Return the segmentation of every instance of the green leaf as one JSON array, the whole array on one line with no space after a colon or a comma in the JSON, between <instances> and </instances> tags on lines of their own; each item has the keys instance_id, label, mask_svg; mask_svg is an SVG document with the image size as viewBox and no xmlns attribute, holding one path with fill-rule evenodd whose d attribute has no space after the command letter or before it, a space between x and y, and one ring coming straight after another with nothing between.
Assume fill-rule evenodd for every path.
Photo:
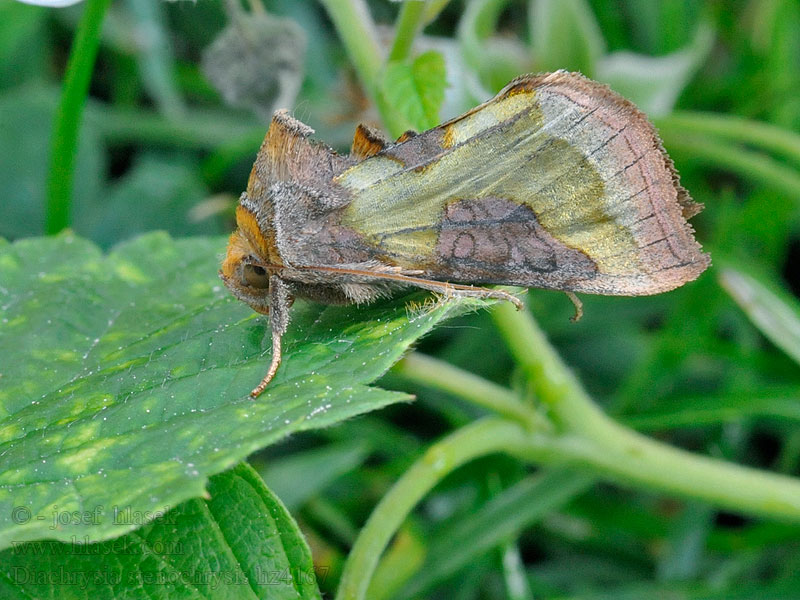
<instances>
[{"instance_id":1,"label":"green leaf","mask_svg":"<svg viewBox=\"0 0 800 600\"><path fill-rule=\"evenodd\" d=\"M187 501L134 532L112 541L82 546L80 537L69 543L41 541L18 544L0 554L4 577L0 577L0 595L4 598L54 598L84 600L88 597L132 598L137 597L201 599L206 600L238 599L303 600L320 598L310 551L295 522L277 497L273 495L249 466L243 463L233 469L212 477L209 482L209 499ZM140 517L134 512L121 512L117 519L135 521Z\"/></svg>"},{"instance_id":2,"label":"green leaf","mask_svg":"<svg viewBox=\"0 0 800 600\"><path fill-rule=\"evenodd\" d=\"M596 63L606 50L606 44L592 10L585 0L531 0L529 7L530 28L535 62L538 69L544 71L563 69L579 71L593 78Z\"/></svg>"},{"instance_id":3,"label":"green leaf","mask_svg":"<svg viewBox=\"0 0 800 600\"><path fill-rule=\"evenodd\" d=\"M413 63L394 61L387 64L381 84L383 93L392 108L400 113L420 130L430 129L439 123L439 111L444 99L446 80L445 62L443 57L438 51L428 51L417 56Z\"/></svg>"},{"instance_id":4,"label":"green leaf","mask_svg":"<svg viewBox=\"0 0 800 600\"><path fill-rule=\"evenodd\" d=\"M748 316L753 324L769 339L797 362L800 363L800 304L787 293L770 287L747 274L731 267L721 270L719 277L720 283Z\"/></svg>"},{"instance_id":5,"label":"green leaf","mask_svg":"<svg viewBox=\"0 0 800 600\"><path fill-rule=\"evenodd\" d=\"M207 477L234 465L249 454L294 432L328 426L348 417L408 399L407 395L366 387L398 360L408 346L449 314L484 303L471 301L446 302L409 312L404 299L368 307L322 307L298 301L292 309L293 322L284 340L284 362L276 378L256 402L247 394L266 372L271 347L267 321L230 295L216 276L225 241L217 238L170 239L166 234L150 234L121 246L106 257L91 243L70 235L0 245L0 374L0 548L14 541L50 538L64 540L87 535L94 542L124 534L133 527L113 524L110 506L142 511L163 509L204 493ZM103 506L96 525L72 524L49 530L53 511L89 510ZM13 509L21 506L31 518L14 520Z\"/></svg>"},{"instance_id":6,"label":"green leaf","mask_svg":"<svg viewBox=\"0 0 800 600\"><path fill-rule=\"evenodd\" d=\"M364 462L368 454L368 445L362 440L354 439L348 442L343 442L292 454L289 456L271 460L259 468L258 462L253 465L265 481L282 499L285 505L291 510L298 508L307 500L324 489L341 476L355 469Z\"/></svg>"}]
</instances>

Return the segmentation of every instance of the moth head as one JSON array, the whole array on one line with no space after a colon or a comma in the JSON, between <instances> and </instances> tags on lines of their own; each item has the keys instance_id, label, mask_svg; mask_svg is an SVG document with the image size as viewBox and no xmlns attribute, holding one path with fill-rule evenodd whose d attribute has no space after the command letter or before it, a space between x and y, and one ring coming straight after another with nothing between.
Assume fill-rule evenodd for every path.
<instances>
[{"instance_id":1,"label":"moth head","mask_svg":"<svg viewBox=\"0 0 800 600\"><path fill-rule=\"evenodd\" d=\"M278 267L275 263L271 250L272 246L269 242L271 231L262 231L254 214L240 205L237 209L237 229L229 239L226 255L219 273L224 283L237 298L251 306L254 310L263 314L269 314L269 280L271 275L275 273Z\"/></svg>"}]
</instances>

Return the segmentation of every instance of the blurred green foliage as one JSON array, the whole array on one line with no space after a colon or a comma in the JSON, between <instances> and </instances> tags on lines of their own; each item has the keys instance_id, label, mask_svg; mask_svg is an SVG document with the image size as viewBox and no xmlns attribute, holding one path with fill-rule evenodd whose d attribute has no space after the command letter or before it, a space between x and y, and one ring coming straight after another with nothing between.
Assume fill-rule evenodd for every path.
<instances>
[{"instance_id":1,"label":"blurred green foliage","mask_svg":"<svg viewBox=\"0 0 800 600\"><path fill-rule=\"evenodd\" d=\"M439 119L449 118L484 100L518 73L555 68L581 69L636 101L656 122L687 190L707 208L692 222L715 265L697 281L671 293L651 298L584 297L585 317L571 324L572 305L559 293L531 290L528 305L561 355L597 402L619 421L694 452L788 475L800 475L800 315L794 295L800 292L800 134L800 5L794 0L486 0L429 2L420 14L407 16L413 44L393 46L394 76L422 94L414 103L378 96L382 84L359 86L358 77L382 67L380 56L354 61L323 5L351 3L271 0L263 2L269 14L294 19L306 36L304 71L293 114L316 129L316 137L345 152L357 121L382 125L374 104L398 111L388 130L432 113L431 102L440 103ZM603 484L570 472L550 471L541 476L519 460L497 454L468 463L442 481L407 519L378 567L369 598L703 598L800 598L800 526L729 512L655 492ZM266 127L258 112L229 107L201 72L201 57L229 21L223 4L216 1L161 3L156 0L128 0L112 4L107 14L77 146L71 224L76 231L107 248L149 229L164 229L177 236L229 232L234 206ZM260 453L253 461L274 491L283 491L311 546L316 564L331 569L320 588L332 594L344 558L373 506L434 440L469 423L486 412L399 369L384 376L381 386L417 394L417 400L295 438ZM0 7L0 233L12 239L43 234L50 136L69 46L84 6L55 10L6 1ZM526 396L529 384L485 312L457 318L427 336L418 349ZM383 53L388 53L400 3L378 0L368 3ZM447 80L443 99L415 73L427 51L442 57Z\"/></svg>"}]
</instances>

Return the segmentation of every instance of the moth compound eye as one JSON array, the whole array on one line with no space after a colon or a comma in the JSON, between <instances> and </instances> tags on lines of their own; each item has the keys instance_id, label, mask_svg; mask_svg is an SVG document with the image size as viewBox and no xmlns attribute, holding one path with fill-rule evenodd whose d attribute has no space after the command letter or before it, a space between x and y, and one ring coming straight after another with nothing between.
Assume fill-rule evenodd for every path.
<instances>
[{"instance_id":1,"label":"moth compound eye","mask_svg":"<svg viewBox=\"0 0 800 600\"><path fill-rule=\"evenodd\" d=\"M245 282L251 287L261 289L265 289L269 287L269 276L266 269L258 265L246 264L243 271Z\"/></svg>"}]
</instances>

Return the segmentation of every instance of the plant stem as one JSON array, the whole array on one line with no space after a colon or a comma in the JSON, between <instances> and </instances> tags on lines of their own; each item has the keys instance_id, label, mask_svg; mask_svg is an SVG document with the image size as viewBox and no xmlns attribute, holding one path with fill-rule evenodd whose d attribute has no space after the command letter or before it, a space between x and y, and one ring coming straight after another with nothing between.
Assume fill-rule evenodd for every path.
<instances>
[{"instance_id":1,"label":"plant stem","mask_svg":"<svg viewBox=\"0 0 800 600\"><path fill-rule=\"evenodd\" d=\"M744 467L684 451L646 437L618 424L606 416L592 401L549 343L541 330L527 311L517 311L503 303L493 308L493 317L517 362L521 365L542 401L547 403L555 422L565 431L554 436L530 435L527 447L527 459L551 463L590 467L604 472L616 481L664 491L702 500L740 512L796 521L800 521L800 479Z\"/></svg>"},{"instance_id":2,"label":"plant stem","mask_svg":"<svg viewBox=\"0 0 800 600\"><path fill-rule=\"evenodd\" d=\"M546 431L552 429L551 423L543 416L521 402L518 396L510 390L440 360L418 352L414 352L408 355L393 367L393 372L413 381L454 395L462 399L492 411L499 415L515 421L530 429Z\"/></svg>"},{"instance_id":3,"label":"plant stem","mask_svg":"<svg viewBox=\"0 0 800 600\"><path fill-rule=\"evenodd\" d=\"M378 41L374 25L369 14L367 6L363 0L321 0L331 18L363 84L371 94L375 90L383 60L384 54Z\"/></svg>"},{"instance_id":4,"label":"plant stem","mask_svg":"<svg viewBox=\"0 0 800 600\"><path fill-rule=\"evenodd\" d=\"M590 399L571 372L566 367L528 311L518 311L512 306L504 303L493 306L491 315L518 365L522 367L541 401L548 405L549 410L557 425L570 432L583 433L591 437L594 429L608 419Z\"/></svg>"},{"instance_id":5,"label":"plant stem","mask_svg":"<svg viewBox=\"0 0 800 600\"><path fill-rule=\"evenodd\" d=\"M697 135L712 135L721 138L758 146L764 150L778 153L791 158L800 164L800 135L789 130L736 116L711 113L676 111L668 116L657 119L656 124L660 130L676 137L684 134Z\"/></svg>"},{"instance_id":6,"label":"plant stem","mask_svg":"<svg viewBox=\"0 0 800 600\"><path fill-rule=\"evenodd\" d=\"M511 71L518 75L523 67L515 58L512 53L500 55L489 50L486 41L493 33L499 17L509 0L475 0L467 4L458 25L457 37L462 54L466 63L480 76L482 81L494 80Z\"/></svg>"},{"instance_id":7,"label":"plant stem","mask_svg":"<svg viewBox=\"0 0 800 600\"><path fill-rule=\"evenodd\" d=\"M800 480L753 469L698 455L666 445L631 431L606 418L595 408L602 420L594 426L592 438L585 433L568 433L553 435L531 432L505 419L488 417L458 430L432 446L394 485L378 504L358 536L345 565L337 596L337 600L362 600L381 554L396 531L416 504L445 476L461 465L478 457L502 451L525 461L585 469L590 473L602 472L614 481L668 492L708 502L713 505L749 514L800 522ZM542 387L559 388L565 377L563 364L558 364L557 372L541 371L545 379ZM576 410L577 404L556 405L552 405ZM573 393L580 390L561 388Z\"/></svg>"},{"instance_id":8,"label":"plant stem","mask_svg":"<svg viewBox=\"0 0 800 600\"><path fill-rule=\"evenodd\" d=\"M401 61L408 57L412 45L421 23L421 19L426 7L426 2L419 0L408 0L402 4L395 29L395 35L393 44L389 53L388 61Z\"/></svg>"},{"instance_id":9,"label":"plant stem","mask_svg":"<svg viewBox=\"0 0 800 600\"><path fill-rule=\"evenodd\" d=\"M380 76L384 62L384 53L379 43L375 29L364 0L320 0L330 16L365 89L377 108L384 124L392 136L398 136L403 132L411 128L411 124L391 110L380 90Z\"/></svg>"},{"instance_id":10,"label":"plant stem","mask_svg":"<svg viewBox=\"0 0 800 600\"><path fill-rule=\"evenodd\" d=\"M535 600L527 579L527 573L525 567L518 545L518 540L510 540L501 547L501 554L502 568L507 596L509 600Z\"/></svg>"},{"instance_id":11,"label":"plant stem","mask_svg":"<svg viewBox=\"0 0 800 600\"><path fill-rule=\"evenodd\" d=\"M60 103L55 116L49 168L47 176L46 209L45 230L47 234L55 234L70 225L72 193L79 132L82 114L85 104L92 72L99 45L102 22L106 11L110 4L110 0L88 0L83 13L68 60Z\"/></svg>"},{"instance_id":12,"label":"plant stem","mask_svg":"<svg viewBox=\"0 0 800 600\"><path fill-rule=\"evenodd\" d=\"M425 9L422 18L423 26L424 26L436 19L443 9L449 4L450 0L427 0Z\"/></svg>"},{"instance_id":13,"label":"plant stem","mask_svg":"<svg viewBox=\"0 0 800 600\"><path fill-rule=\"evenodd\" d=\"M506 303L494 306L493 317L518 364L522 367L540 399L547 404L556 424L563 432L553 434L522 427L506 419L489 417L462 428L434 445L401 477L379 503L359 535L347 560L337 596L338 600L360 600L364 598L371 576L386 545L412 509L443 477L462 464L477 457L502 451L526 461L586 469L591 473L602 472L616 482L669 492L740 512L800 522L800 480L697 455L653 440L628 429L611 420L595 405L546 339L544 334L527 311L518 311ZM463 395L471 395L468 382L448 381L462 377L458 371L446 371L437 377L435 362L417 358L403 368L409 371L418 366L417 379ZM502 397L492 384L481 384L479 392Z\"/></svg>"},{"instance_id":14,"label":"plant stem","mask_svg":"<svg viewBox=\"0 0 800 600\"><path fill-rule=\"evenodd\" d=\"M569 434L532 444L528 449L530 459L569 466L589 468L592 473L603 472L616 482L665 492L702 501L737 512L781 520L800 522L800 479L746 467L682 450L644 436L608 420L605 432L594 439Z\"/></svg>"},{"instance_id":15,"label":"plant stem","mask_svg":"<svg viewBox=\"0 0 800 600\"><path fill-rule=\"evenodd\" d=\"M359 535L347 559L336 596L337 600L362 600L365 596L371 578L380 557L390 540L415 505L445 476L461 465L480 456L498 452L518 453L525 444L525 434L522 428L509 421L492 417L477 421L453 433L430 447L425 453L392 487L376 506Z\"/></svg>"}]
</instances>

